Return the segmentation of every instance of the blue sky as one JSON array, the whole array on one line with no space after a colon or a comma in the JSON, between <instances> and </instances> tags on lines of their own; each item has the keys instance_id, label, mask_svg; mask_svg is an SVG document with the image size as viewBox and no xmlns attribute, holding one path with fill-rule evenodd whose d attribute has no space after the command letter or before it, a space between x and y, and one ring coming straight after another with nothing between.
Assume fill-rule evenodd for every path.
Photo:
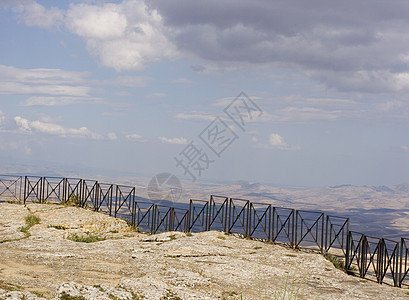
<instances>
[{"instance_id":1,"label":"blue sky","mask_svg":"<svg viewBox=\"0 0 409 300\"><path fill-rule=\"evenodd\" d=\"M406 1L395 1L393 5L380 1L329 3L325 1L193 1L189 0L59 1L26 1L1 1L0 11L0 173L73 174L84 177L96 175L113 176L150 176L162 172L170 172L182 179L194 179L176 162L194 145L204 169L200 172L191 165L197 181L231 182L238 180L296 186L322 186L342 184L369 185L387 185L409 182L409 21L407 17L409 6ZM199 136L217 117L226 125L225 133L234 132L236 138L221 154L216 156ZM223 111L242 91L263 111L248 115L244 131Z\"/></svg>"}]
</instances>

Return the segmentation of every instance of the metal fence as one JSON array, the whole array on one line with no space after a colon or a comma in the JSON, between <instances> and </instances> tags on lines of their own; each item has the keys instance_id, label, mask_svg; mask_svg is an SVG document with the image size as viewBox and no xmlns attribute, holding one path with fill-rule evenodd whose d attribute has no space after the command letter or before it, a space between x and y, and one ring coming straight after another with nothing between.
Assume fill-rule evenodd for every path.
<instances>
[{"instance_id":1,"label":"metal fence","mask_svg":"<svg viewBox=\"0 0 409 300\"><path fill-rule=\"evenodd\" d=\"M349 230L349 218L329 215L322 212L290 209L292 208L275 207L269 204L252 202L248 200L212 195L209 200L199 200L191 199L189 203L172 206L161 205L153 201L137 196L136 187L103 183L93 180L69 178L0 175L0 200L28 203L71 203L126 220L133 226L143 231L153 233L169 231L197 232L215 230L238 234L244 237L285 244L295 248L306 248L318 251L324 254L331 253L343 258L345 270L363 278L372 279L379 283L386 283L400 287L407 284L409 279L409 240L404 238L399 241L395 241L367 236L365 234Z\"/></svg>"}]
</instances>

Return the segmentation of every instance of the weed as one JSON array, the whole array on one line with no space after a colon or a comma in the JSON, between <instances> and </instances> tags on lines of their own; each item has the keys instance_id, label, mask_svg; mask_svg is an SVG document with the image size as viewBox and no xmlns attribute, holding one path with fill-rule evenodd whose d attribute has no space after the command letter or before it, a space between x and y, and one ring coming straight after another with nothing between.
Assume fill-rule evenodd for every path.
<instances>
[{"instance_id":1,"label":"weed","mask_svg":"<svg viewBox=\"0 0 409 300\"><path fill-rule=\"evenodd\" d=\"M31 227L35 225L40 223L41 219L37 216L33 214L30 214L25 217L25 221L27 226Z\"/></svg>"},{"instance_id":2,"label":"weed","mask_svg":"<svg viewBox=\"0 0 409 300\"><path fill-rule=\"evenodd\" d=\"M344 271L345 269L345 265L343 259L337 256L333 255L329 253L326 253L325 255L324 253L324 257L334 265L334 267L340 270Z\"/></svg>"},{"instance_id":3,"label":"weed","mask_svg":"<svg viewBox=\"0 0 409 300\"><path fill-rule=\"evenodd\" d=\"M159 299L162 300L182 300L182 298L181 298L173 291L169 289L167 289L166 292L166 294Z\"/></svg>"},{"instance_id":4,"label":"weed","mask_svg":"<svg viewBox=\"0 0 409 300\"><path fill-rule=\"evenodd\" d=\"M65 203L65 205L69 206L84 207L86 206L86 203L83 203L78 194L73 194L69 196L69 197Z\"/></svg>"},{"instance_id":5,"label":"weed","mask_svg":"<svg viewBox=\"0 0 409 300\"><path fill-rule=\"evenodd\" d=\"M190 232L186 232L185 235L189 237L193 236L194 235Z\"/></svg>"},{"instance_id":6,"label":"weed","mask_svg":"<svg viewBox=\"0 0 409 300\"><path fill-rule=\"evenodd\" d=\"M0 280L0 289L2 289L8 291L21 291L24 289L20 286L8 283L2 280Z\"/></svg>"},{"instance_id":7,"label":"weed","mask_svg":"<svg viewBox=\"0 0 409 300\"><path fill-rule=\"evenodd\" d=\"M275 300L286 299L297 299L298 294L299 292L299 288L295 289L294 282L294 281L290 284L288 281L289 277L287 277L282 291L276 291L274 294L274 298Z\"/></svg>"},{"instance_id":8,"label":"weed","mask_svg":"<svg viewBox=\"0 0 409 300\"><path fill-rule=\"evenodd\" d=\"M226 300L230 298L238 295L238 293L234 291L226 291L222 292L222 298L223 300L226 299Z\"/></svg>"},{"instance_id":9,"label":"weed","mask_svg":"<svg viewBox=\"0 0 409 300\"><path fill-rule=\"evenodd\" d=\"M91 243L100 241L105 240L105 237L103 237L97 234L91 233L80 234L78 233L72 233L67 236L67 239L77 242L80 242Z\"/></svg>"},{"instance_id":10,"label":"weed","mask_svg":"<svg viewBox=\"0 0 409 300\"><path fill-rule=\"evenodd\" d=\"M36 291L32 291L30 292L40 298L46 298L46 295L44 293Z\"/></svg>"},{"instance_id":11,"label":"weed","mask_svg":"<svg viewBox=\"0 0 409 300\"><path fill-rule=\"evenodd\" d=\"M175 240L177 238L175 234L173 234L169 236L170 240Z\"/></svg>"},{"instance_id":12,"label":"weed","mask_svg":"<svg viewBox=\"0 0 409 300\"><path fill-rule=\"evenodd\" d=\"M102 285L98 284L96 285L92 285L99 290L99 291L104 292L104 289L100 286Z\"/></svg>"},{"instance_id":13,"label":"weed","mask_svg":"<svg viewBox=\"0 0 409 300\"><path fill-rule=\"evenodd\" d=\"M218 235L220 236L217 236L217 238L222 240L226 240L226 237L222 235Z\"/></svg>"},{"instance_id":14,"label":"weed","mask_svg":"<svg viewBox=\"0 0 409 300\"><path fill-rule=\"evenodd\" d=\"M59 299L62 300L85 300L86 298L82 296L72 296L64 292L60 295Z\"/></svg>"},{"instance_id":15,"label":"weed","mask_svg":"<svg viewBox=\"0 0 409 300\"><path fill-rule=\"evenodd\" d=\"M62 225L48 225L48 228L54 228L60 230L64 230L68 229L68 228Z\"/></svg>"},{"instance_id":16,"label":"weed","mask_svg":"<svg viewBox=\"0 0 409 300\"><path fill-rule=\"evenodd\" d=\"M253 249L258 250L263 248L260 246L255 246Z\"/></svg>"},{"instance_id":17,"label":"weed","mask_svg":"<svg viewBox=\"0 0 409 300\"><path fill-rule=\"evenodd\" d=\"M132 299L133 300L138 300L145 299L145 296L144 295L140 295L131 291Z\"/></svg>"},{"instance_id":18,"label":"weed","mask_svg":"<svg viewBox=\"0 0 409 300\"><path fill-rule=\"evenodd\" d=\"M25 221L26 225L20 228L20 231L24 233L26 238L30 237L32 235L29 233L29 229L33 226L40 223L40 221L41 221L39 217L31 213L25 217ZM16 239L14 240L18 240L20 239Z\"/></svg>"},{"instance_id":19,"label":"weed","mask_svg":"<svg viewBox=\"0 0 409 300\"><path fill-rule=\"evenodd\" d=\"M293 254L285 254L286 256L291 257L297 257L297 255Z\"/></svg>"}]
</instances>

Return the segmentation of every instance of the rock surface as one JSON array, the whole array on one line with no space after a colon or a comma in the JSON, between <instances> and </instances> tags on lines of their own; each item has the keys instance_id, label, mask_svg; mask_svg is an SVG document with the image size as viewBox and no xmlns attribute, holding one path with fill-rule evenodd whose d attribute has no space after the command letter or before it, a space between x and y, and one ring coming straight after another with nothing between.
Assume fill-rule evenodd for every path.
<instances>
[{"instance_id":1,"label":"rock surface","mask_svg":"<svg viewBox=\"0 0 409 300\"><path fill-rule=\"evenodd\" d=\"M68 295L82 299L288 299L408 299L407 290L379 284L348 275L337 269L320 254L286 248L279 245L244 239L214 231L194 234L171 232L149 235L133 231L124 221L112 218L106 215L79 208L56 205L32 204L26 206L0 202L0 299L58 299ZM40 223L29 228L29 237L19 230L25 223L25 217L30 214L40 217ZM78 237L91 235L106 239L97 242L87 243L70 240Z\"/></svg>"}]
</instances>

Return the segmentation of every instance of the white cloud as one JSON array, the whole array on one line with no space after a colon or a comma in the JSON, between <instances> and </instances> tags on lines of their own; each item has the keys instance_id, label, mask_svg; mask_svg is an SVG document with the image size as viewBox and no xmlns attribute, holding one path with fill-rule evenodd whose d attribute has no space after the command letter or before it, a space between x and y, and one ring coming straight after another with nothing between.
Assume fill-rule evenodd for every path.
<instances>
[{"instance_id":1,"label":"white cloud","mask_svg":"<svg viewBox=\"0 0 409 300\"><path fill-rule=\"evenodd\" d=\"M283 137L276 133L273 133L269 135L268 143L266 144L258 142L260 140L256 137L252 137L252 142L254 143L253 147L256 148L268 149L285 150L298 150L301 148L298 146L291 146L285 141Z\"/></svg>"},{"instance_id":2,"label":"white cloud","mask_svg":"<svg viewBox=\"0 0 409 300\"><path fill-rule=\"evenodd\" d=\"M6 118L6 114L1 110L0 111L0 129L4 127Z\"/></svg>"},{"instance_id":3,"label":"white cloud","mask_svg":"<svg viewBox=\"0 0 409 300\"><path fill-rule=\"evenodd\" d=\"M29 121L26 119L19 117L21 116L16 116L14 119L20 131L27 132L31 132L31 127L30 129Z\"/></svg>"},{"instance_id":4,"label":"white cloud","mask_svg":"<svg viewBox=\"0 0 409 300\"><path fill-rule=\"evenodd\" d=\"M204 121L202 120L209 121L213 121L215 117L214 115L211 115L200 112L198 112L192 111L194 112L186 113L177 113L175 116L176 119L183 120L199 120Z\"/></svg>"},{"instance_id":5,"label":"white cloud","mask_svg":"<svg viewBox=\"0 0 409 300\"><path fill-rule=\"evenodd\" d=\"M4 65L0 65L0 94L41 95L64 97L62 101L69 99L66 97L79 97L83 100L90 97L89 94L91 90L88 86L84 85L85 78L89 73L81 72L73 72L56 69L21 69ZM39 102L39 98L33 98L29 101Z\"/></svg>"},{"instance_id":6,"label":"white cloud","mask_svg":"<svg viewBox=\"0 0 409 300\"><path fill-rule=\"evenodd\" d=\"M270 135L269 140L270 145L274 148L287 148L288 146L288 145L281 136L275 133L274 133Z\"/></svg>"},{"instance_id":7,"label":"white cloud","mask_svg":"<svg viewBox=\"0 0 409 300\"><path fill-rule=\"evenodd\" d=\"M71 6L67 13L67 25L70 30L81 37L92 39L108 40L122 37L128 25L126 17L122 12L121 6L111 3L107 3L102 6L83 4L71 5Z\"/></svg>"},{"instance_id":8,"label":"white cloud","mask_svg":"<svg viewBox=\"0 0 409 300\"><path fill-rule=\"evenodd\" d=\"M49 28L49 29L57 27L62 24L64 17L63 11L59 10L58 8L52 7L48 9L34 1L22 1L15 9L20 13L19 17L19 21L23 23L28 26L38 26L44 28Z\"/></svg>"},{"instance_id":9,"label":"white cloud","mask_svg":"<svg viewBox=\"0 0 409 300\"><path fill-rule=\"evenodd\" d=\"M160 140L165 143L174 144L181 144L179 145L187 144L187 139L185 138L171 138L163 137L159 137L159 141Z\"/></svg>"},{"instance_id":10,"label":"white cloud","mask_svg":"<svg viewBox=\"0 0 409 300\"><path fill-rule=\"evenodd\" d=\"M129 134L125 135L125 137L127 140L133 141L137 141L142 142L146 141L144 137L142 135L138 134Z\"/></svg>"},{"instance_id":11,"label":"white cloud","mask_svg":"<svg viewBox=\"0 0 409 300\"><path fill-rule=\"evenodd\" d=\"M73 97L63 97L65 96L59 97L37 96L32 96L27 99L24 103L25 106L59 106L75 104L86 103L99 103L102 101L99 99L95 98Z\"/></svg>"},{"instance_id":12,"label":"white cloud","mask_svg":"<svg viewBox=\"0 0 409 300\"><path fill-rule=\"evenodd\" d=\"M151 79L150 77L140 76L120 76L113 79L101 82L101 84L106 85L111 85L125 87L138 88L142 88L146 87Z\"/></svg>"},{"instance_id":13,"label":"white cloud","mask_svg":"<svg viewBox=\"0 0 409 300\"><path fill-rule=\"evenodd\" d=\"M117 140L118 138L116 134L114 133L108 133L107 137L108 137L109 140Z\"/></svg>"},{"instance_id":14,"label":"white cloud","mask_svg":"<svg viewBox=\"0 0 409 300\"><path fill-rule=\"evenodd\" d=\"M99 139L103 139L102 135L95 133L91 131L86 127L82 127L78 129L74 128L66 128L58 124L39 121L38 120L34 121L30 121L26 119L19 116L16 116L14 119L20 131L25 132L35 132L44 133L61 137L68 138L84 138Z\"/></svg>"},{"instance_id":15,"label":"white cloud","mask_svg":"<svg viewBox=\"0 0 409 300\"><path fill-rule=\"evenodd\" d=\"M118 71L125 70L140 70L147 62L155 62L167 57L171 57L176 55L176 51L174 45L169 42L166 35L161 16L154 10L148 9L144 1L140 0L126 0L119 4L105 3L101 5L81 4L72 4L68 10L65 22L66 27L74 33L80 36L86 41L88 50L91 54L99 57L102 64L106 66L114 68Z\"/></svg>"},{"instance_id":16,"label":"white cloud","mask_svg":"<svg viewBox=\"0 0 409 300\"><path fill-rule=\"evenodd\" d=\"M409 152L409 147L405 145L401 147L402 150L406 152Z\"/></svg>"}]
</instances>

